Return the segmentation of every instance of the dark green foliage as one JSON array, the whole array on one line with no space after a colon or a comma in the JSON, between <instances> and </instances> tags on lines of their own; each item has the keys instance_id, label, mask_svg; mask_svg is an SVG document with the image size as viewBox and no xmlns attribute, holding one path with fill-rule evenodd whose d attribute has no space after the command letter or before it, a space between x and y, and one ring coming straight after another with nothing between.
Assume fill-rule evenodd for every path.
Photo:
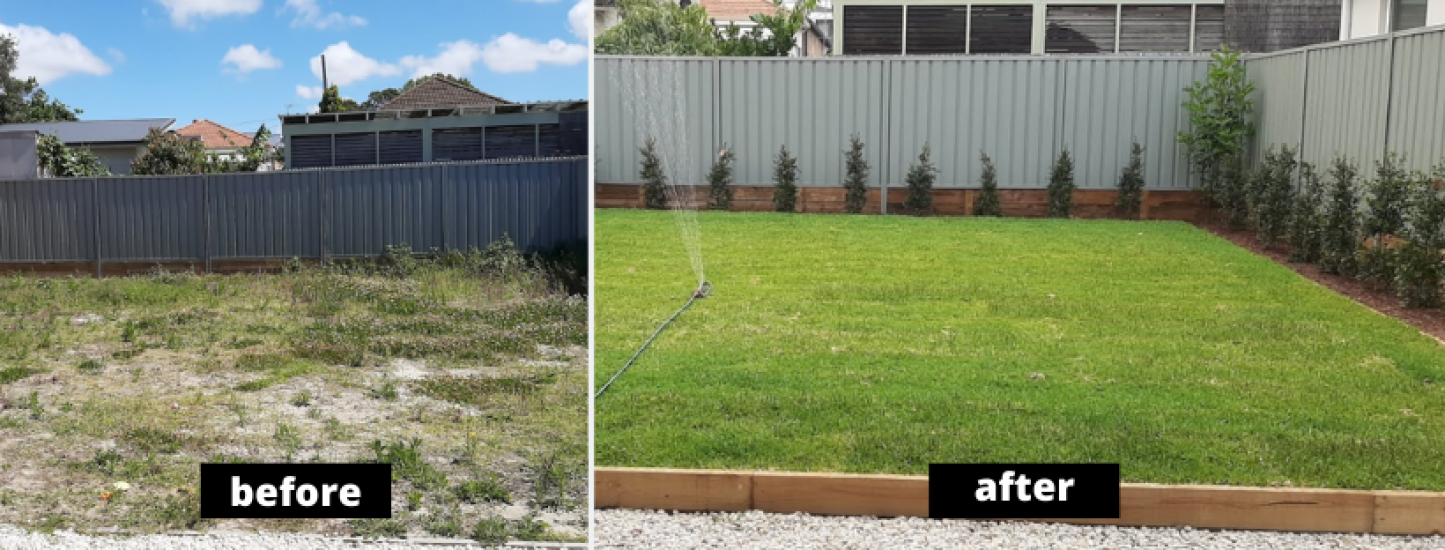
<instances>
[{"instance_id":1,"label":"dark green foliage","mask_svg":"<svg viewBox=\"0 0 1445 550\"><path fill-rule=\"evenodd\" d=\"M504 518L498 517L488 517L481 520L475 525L471 534L472 539L482 544L489 545L501 545L507 543L510 535L510 530L508 522Z\"/></svg>"},{"instance_id":2,"label":"dark green foliage","mask_svg":"<svg viewBox=\"0 0 1445 550\"><path fill-rule=\"evenodd\" d=\"M905 180L908 190L908 194L903 203L904 210L914 215L924 215L930 213L932 208L932 190L938 170L931 162L931 147L926 142L923 150L920 154L916 163L911 166Z\"/></svg>"},{"instance_id":3,"label":"dark green foliage","mask_svg":"<svg viewBox=\"0 0 1445 550\"><path fill-rule=\"evenodd\" d=\"M183 138L175 133L163 131L158 128L152 128L145 138L146 152L131 162L132 175L179 175L202 174L212 171L210 157L202 141Z\"/></svg>"},{"instance_id":4,"label":"dark green foliage","mask_svg":"<svg viewBox=\"0 0 1445 550\"><path fill-rule=\"evenodd\" d=\"M1445 247L1445 189L1445 165L1437 167L1433 176L1417 175L1411 188L1411 194L1405 227L1402 234L1406 242L1397 250L1394 277L1396 293L1403 306L1413 308L1433 308L1442 306L1441 286L1445 281L1445 259L1441 256Z\"/></svg>"},{"instance_id":5,"label":"dark green foliage","mask_svg":"<svg viewBox=\"0 0 1445 550\"><path fill-rule=\"evenodd\" d=\"M1239 181L1230 179L1239 176L1236 163L1241 159L1248 139L1255 131L1249 119L1254 105L1249 98L1255 87L1247 78L1244 65L1239 53L1226 47L1213 55L1207 78L1190 85L1185 90L1189 97L1182 105L1189 114L1190 131L1178 133L1177 140L1188 148L1191 165L1200 176L1204 192L1222 206L1239 201L1233 186ZM1238 213L1226 210L1232 221L1238 217Z\"/></svg>"},{"instance_id":6,"label":"dark green foliage","mask_svg":"<svg viewBox=\"0 0 1445 550\"><path fill-rule=\"evenodd\" d=\"M498 502L511 504L512 500L510 493L501 486L500 479L495 472L482 479L470 480L464 482L455 488L455 494L460 501L468 503Z\"/></svg>"},{"instance_id":7,"label":"dark green foliage","mask_svg":"<svg viewBox=\"0 0 1445 550\"><path fill-rule=\"evenodd\" d=\"M973 215L978 216L991 216L1002 217L1003 213L998 187L996 169L992 160L986 153L981 153L981 159L983 166L981 180L981 191L979 196L975 201Z\"/></svg>"},{"instance_id":8,"label":"dark green foliage","mask_svg":"<svg viewBox=\"0 0 1445 550\"><path fill-rule=\"evenodd\" d=\"M780 150L774 162L774 210L778 212L796 212L798 191L796 184L799 174L799 170L796 157L792 157L785 144Z\"/></svg>"},{"instance_id":9,"label":"dark green foliage","mask_svg":"<svg viewBox=\"0 0 1445 550\"><path fill-rule=\"evenodd\" d=\"M407 528L405 522L396 518L372 518L370 519L354 519L347 521L353 530L354 535L361 538L398 539L407 538Z\"/></svg>"},{"instance_id":10,"label":"dark green foliage","mask_svg":"<svg viewBox=\"0 0 1445 550\"><path fill-rule=\"evenodd\" d=\"M1252 209L1258 237L1265 246L1272 246L1287 235L1290 216L1294 199L1294 174L1298 165L1295 149L1285 146L1277 150L1271 147L1267 153L1265 159L1252 176L1250 190Z\"/></svg>"},{"instance_id":11,"label":"dark green foliage","mask_svg":"<svg viewBox=\"0 0 1445 550\"><path fill-rule=\"evenodd\" d=\"M1245 167L1242 157L1232 157L1224 162L1217 172L1210 197L1218 204L1225 215L1228 226L1232 229L1241 229L1247 226L1249 215L1248 193L1249 183L1249 175Z\"/></svg>"},{"instance_id":12,"label":"dark green foliage","mask_svg":"<svg viewBox=\"0 0 1445 550\"><path fill-rule=\"evenodd\" d=\"M331 85L324 90L323 95L318 105L319 113L338 113L346 110L346 106L342 99L337 85Z\"/></svg>"},{"instance_id":13,"label":"dark green foliage","mask_svg":"<svg viewBox=\"0 0 1445 550\"><path fill-rule=\"evenodd\" d=\"M18 65L19 54L17 40L12 36L0 34L0 124L38 122L75 121L82 110L72 108L65 104L51 98L40 86L36 78L32 77L22 79L13 74Z\"/></svg>"},{"instance_id":14,"label":"dark green foliage","mask_svg":"<svg viewBox=\"0 0 1445 550\"><path fill-rule=\"evenodd\" d=\"M1116 206L1123 215L1129 218L1138 218L1141 211L1142 197L1145 185L1143 174L1143 162L1142 155L1144 151L1143 146L1136 141L1132 143L1129 161L1119 179Z\"/></svg>"},{"instance_id":15,"label":"dark green foliage","mask_svg":"<svg viewBox=\"0 0 1445 550\"><path fill-rule=\"evenodd\" d=\"M1361 228L1365 241L1361 256L1357 277L1378 283L1390 283L1395 277L1396 250L1387 245L1388 237L1399 237L1405 228L1410 208L1412 179L1410 174L1403 166L1403 158L1390 151L1383 160L1376 162L1376 177L1369 182Z\"/></svg>"},{"instance_id":16,"label":"dark green foliage","mask_svg":"<svg viewBox=\"0 0 1445 550\"><path fill-rule=\"evenodd\" d=\"M816 0L805 0L790 10L780 6L771 14L761 13L751 16L753 27L746 29L734 24L719 30L699 1L683 8L676 2L660 0L619 0L618 6L622 16L621 22L596 38L594 51L599 54L622 55L690 56L787 56L794 47L793 40L807 23L806 15L815 9Z\"/></svg>"},{"instance_id":17,"label":"dark green foliage","mask_svg":"<svg viewBox=\"0 0 1445 550\"><path fill-rule=\"evenodd\" d=\"M1357 168L1345 158L1337 158L1330 172L1332 180L1324 205L1325 211L1321 239L1321 254L1319 265L1322 271L1333 274L1351 276L1355 274L1358 266L1356 252L1359 247L1358 193L1356 189Z\"/></svg>"},{"instance_id":18,"label":"dark green foliage","mask_svg":"<svg viewBox=\"0 0 1445 550\"><path fill-rule=\"evenodd\" d=\"M732 163L735 159L734 152L724 144L708 175L709 189L709 208L713 210L721 210L725 211L729 209L734 197Z\"/></svg>"},{"instance_id":19,"label":"dark green foliage","mask_svg":"<svg viewBox=\"0 0 1445 550\"><path fill-rule=\"evenodd\" d=\"M109 170L89 148L70 149L54 135L41 135L37 143L37 157L41 168L51 177L88 177L110 175Z\"/></svg>"},{"instance_id":20,"label":"dark green foliage","mask_svg":"<svg viewBox=\"0 0 1445 550\"><path fill-rule=\"evenodd\" d=\"M1295 194L1289 221L1289 242L1291 246L1290 261L1309 263L1321 262L1323 247L1323 237L1327 219L1324 205L1325 193L1322 181L1312 164L1302 161L1299 166L1299 192Z\"/></svg>"},{"instance_id":21,"label":"dark green foliage","mask_svg":"<svg viewBox=\"0 0 1445 550\"><path fill-rule=\"evenodd\" d=\"M668 184L666 175L663 170L662 163L656 151L656 139L650 136L646 140L644 147L640 150L643 158L640 176L643 182L644 199L645 207L649 209L663 209L667 207L666 188Z\"/></svg>"},{"instance_id":22,"label":"dark green foliage","mask_svg":"<svg viewBox=\"0 0 1445 550\"><path fill-rule=\"evenodd\" d=\"M1068 150L1064 148L1052 168L1048 187L1049 205L1049 217L1058 218L1069 218L1072 204L1072 197L1075 186L1073 173L1074 165L1072 158Z\"/></svg>"},{"instance_id":23,"label":"dark green foliage","mask_svg":"<svg viewBox=\"0 0 1445 550\"><path fill-rule=\"evenodd\" d=\"M864 144L858 134L853 134L850 139L850 144L845 156L846 176L844 184L845 190L844 212L852 214L862 213L867 201L867 183L870 167L864 156Z\"/></svg>"}]
</instances>

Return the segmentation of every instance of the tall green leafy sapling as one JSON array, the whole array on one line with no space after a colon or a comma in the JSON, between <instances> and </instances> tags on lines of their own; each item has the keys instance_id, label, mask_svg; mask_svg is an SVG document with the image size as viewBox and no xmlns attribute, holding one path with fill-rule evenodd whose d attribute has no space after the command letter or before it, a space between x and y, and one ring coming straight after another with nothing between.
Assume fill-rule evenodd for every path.
<instances>
[{"instance_id":1,"label":"tall green leafy sapling","mask_svg":"<svg viewBox=\"0 0 1445 550\"><path fill-rule=\"evenodd\" d=\"M859 135L855 134L850 137L850 146L845 156L846 170L844 212L852 214L857 214L862 212L866 204L867 196L867 183L870 167L864 156L864 145Z\"/></svg>"},{"instance_id":2,"label":"tall green leafy sapling","mask_svg":"<svg viewBox=\"0 0 1445 550\"><path fill-rule=\"evenodd\" d=\"M796 184L799 175L799 171L797 159L791 155L786 146L783 144L774 162L774 210L778 212L796 212L798 191Z\"/></svg>"},{"instance_id":3,"label":"tall green leafy sapling","mask_svg":"<svg viewBox=\"0 0 1445 550\"><path fill-rule=\"evenodd\" d=\"M938 170L931 162L931 147L926 143L916 163L911 166L906 178L908 193L903 205L905 210L915 215L923 215L929 213L932 207L932 190Z\"/></svg>"},{"instance_id":4,"label":"tall green leafy sapling","mask_svg":"<svg viewBox=\"0 0 1445 550\"><path fill-rule=\"evenodd\" d=\"M1074 164L1068 150L1064 148L1052 168L1048 187L1049 205L1049 216L1056 218L1066 218L1070 216L1072 201L1072 195L1075 188L1073 172Z\"/></svg>"},{"instance_id":5,"label":"tall green leafy sapling","mask_svg":"<svg viewBox=\"0 0 1445 550\"><path fill-rule=\"evenodd\" d=\"M1351 276L1357 271L1357 252L1359 245L1358 193L1356 188L1357 169L1348 159L1338 158L1334 162L1330 173L1332 180L1327 192L1324 221L1321 238L1321 254L1319 265L1322 271L1333 274Z\"/></svg>"},{"instance_id":6,"label":"tall green leafy sapling","mask_svg":"<svg viewBox=\"0 0 1445 550\"><path fill-rule=\"evenodd\" d=\"M1254 130L1250 120L1254 105L1249 97L1256 87L1248 79L1239 53L1226 47L1214 54L1206 79L1192 84L1185 89L1188 97L1182 106L1188 111L1190 129L1179 133L1177 139L1188 151L1191 165L1200 177L1204 191L1222 205L1236 203L1235 190L1221 187L1235 182L1229 180L1231 170L1239 170L1245 147ZM1237 215L1230 212L1232 220Z\"/></svg>"},{"instance_id":7,"label":"tall green leafy sapling","mask_svg":"<svg viewBox=\"0 0 1445 550\"><path fill-rule=\"evenodd\" d=\"M1002 209L997 180L996 169L992 160L987 154L981 152L982 171L981 180L981 191L974 203L973 216L989 216L1000 217L1004 214Z\"/></svg>"},{"instance_id":8,"label":"tall green leafy sapling","mask_svg":"<svg viewBox=\"0 0 1445 550\"><path fill-rule=\"evenodd\" d=\"M1118 182L1118 192L1116 200L1116 206L1126 217L1137 219L1141 213L1142 198L1145 185L1143 174L1143 157L1144 147L1136 141L1132 143L1129 160Z\"/></svg>"},{"instance_id":9,"label":"tall green leafy sapling","mask_svg":"<svg viewBox=\"0 0 1445 550\"><path fill-rule=\"evenodd\" d=\"M728 210L734 198L732 167L732 163L735 157L733 152L725 143L708 174L709 190L709 208L713 210Z\"/></svg>"},{"instance_id":10,"label":"tall green leafy sapling","mask_svg":"<svg viewBox=\"0 0 1445 550\"><path fill-rule=\"evenodd\" d=\"M642 156L640 176L643 182L644 199L645 207L649 209L666 209L667 203L666 188L668 184L666 175L663 170L661 160L657 153L655 138L649 136L640 151Z\"/></svg>"}]
</instances>

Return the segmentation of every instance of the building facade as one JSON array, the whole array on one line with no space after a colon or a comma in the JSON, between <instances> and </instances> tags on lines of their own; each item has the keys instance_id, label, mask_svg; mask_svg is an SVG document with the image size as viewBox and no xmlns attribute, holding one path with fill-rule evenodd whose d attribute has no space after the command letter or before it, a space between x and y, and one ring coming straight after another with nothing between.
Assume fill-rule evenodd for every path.
<instances>
[{"instance_id":1,"label":"building facade","mask_svg":"<svg viewBox=\"0 0 1445 550\"><path fill-rule=\"evenodd\" d=\"M1445 25L1445 0L1343 0L1343 5L1339 37L1342 40L1362 38L1422 27Z\"/></svg>"}]
</instances>

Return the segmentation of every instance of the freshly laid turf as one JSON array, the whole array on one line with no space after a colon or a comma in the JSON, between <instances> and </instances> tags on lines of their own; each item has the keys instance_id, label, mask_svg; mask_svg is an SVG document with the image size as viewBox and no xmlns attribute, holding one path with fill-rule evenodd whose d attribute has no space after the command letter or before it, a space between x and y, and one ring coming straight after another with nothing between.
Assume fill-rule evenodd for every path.
<instances>
[{"instance_id":1,"label":"freshly laid turf","mask_svg":"<svg viewBox=\"0 0 1445 550\"><path fill-rule=\"evenodd\" d=\"M684 314L596 404L598 465L902 473L923 475L936 462L1119 462L1126 481L1142 482L1445 490L1445 345L1204 232L1183 223L702 213L700 219L712 295ZM671 215L665 212L597 211L596 386L600 386L697 286Z\"/></svg>"}]
</instances>

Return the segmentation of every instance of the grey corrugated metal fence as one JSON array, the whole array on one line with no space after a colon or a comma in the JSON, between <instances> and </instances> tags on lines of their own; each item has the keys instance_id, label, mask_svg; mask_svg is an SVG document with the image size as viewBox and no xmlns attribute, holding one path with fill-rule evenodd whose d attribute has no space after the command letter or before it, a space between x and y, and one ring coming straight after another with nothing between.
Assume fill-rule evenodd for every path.
<instances>
[{"instance_id":1,"label":"grey corrugated metal fence","mask_svg":"<svg viewBox=\"0 0 1445 550\"><path fill-rule=\"evenodd\" d=\"M1259 88L1255 100L1261 116L1254 154L1259 155L1269 146L1287 145L1300 148L1301 159L1323 167L1339 156L1354 160L1366 172L1390 150L1403 154L1408 167L1423 170L1445 159L1445 68L1445 27L1434 27L1345 42L1320 45L1252 57L1246 63L1248 72Z\"/></svg>"},{"instance_id":2,"label":"grey corrugated metal fence","mask_svg":"<svg viewBox=\"0 0 1445 550\"><path fill-rule=\"evenodd\" d=\"M214 175L0 181L0 263L197 261L269 259L378 256L389 245L409 244L414 250L483 248L506 233L525 251L544 250L588 236L587 158L567 158Z\"/></svg>"},{"instance_id":3,"label":"grey corrugated metal fence","mask_svg":"<svg viewBox=\"0 0 1445 550\"><path fill-rule=\"evenodd\" d=\"M701 185L715 153L725 144L736 152L736 185L772 185L772 159L784 144L798 157L803 186L839 186L844 178L844 152L854 132L863 139L873 186L902 186L908 168L927 143L940 170L937 188L977 187L981 169L980 152L987 152L997 165L1000 187L1020 189L1046 188L1049 166L1064 146L1075 156L1077 186L1084 188L1114 188L1135 138L1146 146L1146 176L1150 189L1188 189L1190 181L1186 159L1174 136L1188 124L1181 107L1186 86L1207 74L1207 55L1040 57L1035 56L768 58L650 58L598 56L597 63L595 155L599 157L598 183L638 183L639 147L650 132L660 133L658 146L663 155L683 158L672 172Z\"/></svg>"}]
</instances>

